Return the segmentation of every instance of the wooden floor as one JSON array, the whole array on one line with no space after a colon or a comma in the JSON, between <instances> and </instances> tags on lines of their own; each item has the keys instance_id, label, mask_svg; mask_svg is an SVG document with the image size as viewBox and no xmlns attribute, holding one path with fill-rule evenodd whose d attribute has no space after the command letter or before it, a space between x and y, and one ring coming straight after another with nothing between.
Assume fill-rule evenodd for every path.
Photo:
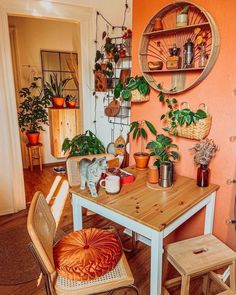
<instances>
[{"instance_id":1,"label":"wooden floor","mask_svg":"<svg viewBox=\"0 0 236 295\"><path fill-rule=\"evenodd\" d=\"M140 289L140 295L149 295L150 255L150 248L140 243L135 254L126 254L135 279L135 285ZM24 171L26 195L27 203L31 200L33 195L37 190L41 190L46 195L47 195L54 180L57 175L53 172L52 167L44 167L42 172L40 172L38 167L36 167L33 172L26 170ZM42 295L46 294L42 283L37 287L37 281L32 281L28 283L11 286L0 286L0 295ZM10 230L13 225L18 224L26 225L27 210L24 210L18 213L0 217L0 224L1 228L5 228ZM72 214L70 200L68 200L64 210L61 222L61 227L67 232L72 231ZM105 219L97 215L85 216L84 223L84 227L101 227L112 223ZM201 280L196 280L191 283L190 295L201 295ZM130 241L128 237L123 234L123 228L118 226L118 229L122 237L122 241L125 246L128 246ZM180 294L179 289L171 290L171 295L176 295ZM170 272L170 276L173 277L173 270ZM121 291L119 291L119 294L128 294ZM218 293L212 292L209 295L217 294Z\"/></svg>"}]
</instances>

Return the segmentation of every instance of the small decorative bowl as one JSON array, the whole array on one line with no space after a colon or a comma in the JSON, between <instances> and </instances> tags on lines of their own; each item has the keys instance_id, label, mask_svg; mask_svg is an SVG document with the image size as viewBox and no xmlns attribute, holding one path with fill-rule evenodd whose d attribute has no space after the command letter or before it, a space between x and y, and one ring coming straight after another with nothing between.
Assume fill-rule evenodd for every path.
<instances>
[{"instance_id":1,"label":"small decorative bowl","mask_svg":"<svg viewBox=\"0 0 236 295\"><path fill-rule=\"evenodd\" d=\"M163 67L163 62L161 61L154 61L156 62L152 61L149 61L148 64L150 70L161 70Z\"/></svg>"}]
</instances>

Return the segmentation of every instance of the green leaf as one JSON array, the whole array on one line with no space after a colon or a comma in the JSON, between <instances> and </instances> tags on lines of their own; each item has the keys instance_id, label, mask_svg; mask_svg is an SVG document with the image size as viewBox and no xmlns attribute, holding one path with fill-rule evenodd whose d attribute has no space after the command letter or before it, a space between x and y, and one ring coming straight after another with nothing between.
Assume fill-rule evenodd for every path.
<instances>
[{"instance_id":1,"label":"green leaf","mask_svg":"<svg viewBox=\"0 0 236 295\"><path fill-rule=\"evenodd\" d=\"M199 118L202 119L207 117L207 113L204 111L200 109L198 109L195 115Z\"/></svg>"},{"instance_id":2,"label":"green leaf","mask_svg":"<svg viewBox=\"0 0 236 295\"><path fill-rule=\"evenodd\" d=\"M162 114L160 120L162 120L167 116L165 114Z\"/></svg>"},{"instance_id":3,"label":"green leaf","mask_svg":"<svg viewBox=\"0 0 236 295\"><path fill-rule=\"evenodd\" d=\"M163 129L163 130L168 132L169 130L169 128L167 127L161 129Z\"/></svg>"},{"instance_id":4,"label":"green leaf","mask_svg":"<svg viewBox=\"0 0 236 295\"><path fill-rule=\"evenodd\" d=\"M145 122L148 128L152 134L156 135L157 134L157 130L156 129L151 122L145 120Z\"/></svg>"},{"instance_id":5,"label":"green leaf","mask_svg":"<svg viewBox=\"0 0 236 295\"><path fill-rule=\"evenodd\" d=\"M147 134L144 128L141 128L140 130L140 134L145 140L147 138Z\"/></svg>"},{"instance_id":6,"label":"green leaf","mask_svg":"<svg viewBox=\"0 0 236 295\"><path fill-rule=\"evenodd\" d=\"M133 135L133 140L137 138L135 137L138 137L140 132L140 130L137 126L134 130Z\"/></svg>"},{"instance_id":7,"label":"green leaf","mask_svg":"<svg viewBox=\"0 0 236 295\"><path fill-rule=\"evenodd\" d=\"M174 98L173 97L172 102L173 104L177 104L179 102Z\"/></svg>"},{"instance_id":8,"label":"green leaf","mask_svg":"<svg viewBox=\"0 0 236 295\"><path fill-rule=\"evenodd\" d=\"M135 121L131 123L131 127L129 132L131 133L134 129L134 128L139 126L139 123L136 121Z\"/></svg>"},{"instance_id":9,"label":"green leaf","mask_svg":"<svg viewBox=\"0 0 236 295\"><path fill-rule=\"evenodd\" d=\"M121 95L125 101L129 101L132 95L131 91L127 89L123 89L121 92Z\"/></svg>"}]
</instances>

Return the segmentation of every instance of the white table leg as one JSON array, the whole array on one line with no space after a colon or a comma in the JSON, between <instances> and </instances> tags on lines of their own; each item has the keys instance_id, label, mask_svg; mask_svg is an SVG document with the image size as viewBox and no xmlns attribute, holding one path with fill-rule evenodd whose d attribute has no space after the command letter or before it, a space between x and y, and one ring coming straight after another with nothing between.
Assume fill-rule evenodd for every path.
<instances>
[{"instance_id":1,"label":"white table leg","mask_svg":"<svg viewBox=\"0 0 236 295\"><path fill-rule=\"evenodd\" d=\"M82 208L79 202L79 197L73 194L72 195L72 200L73 216L73 225L74 231L82 229Z\"/></svg>"},{"instance_id":2,"label":"white table leg","mask_svg":"<svg viewBox=\"0 0 236 295\"><path fill-rule=\"evenodd\" d=\"M151 267L150 288L150 295L161 295L162 283L162 265L163 245L163 232L158 232L154 231L153 234L151 241Z\"/></svg>"},{"instance_id":3,"label":"white table leg","mask_svg":"<svg viewBox=\"0 0 236 295\"><path fill-rule=\"evenodd\" d=\"M204 234L207 234L212 233L213 228L214 216L215 200L216 192L215 192L210 195L210 200L206 207L205 217Z\"/></svg>"}]
</instances>

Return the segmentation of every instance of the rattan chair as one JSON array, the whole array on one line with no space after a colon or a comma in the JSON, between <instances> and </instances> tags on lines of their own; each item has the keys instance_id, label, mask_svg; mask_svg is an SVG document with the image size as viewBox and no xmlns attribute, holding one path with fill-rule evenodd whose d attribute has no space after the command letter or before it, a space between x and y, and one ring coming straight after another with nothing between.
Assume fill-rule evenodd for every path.
<instances>
[{"instance_id":1,"label":"rattan chair","mask_svg":"<svg viewBox=\"0 0 236 295\"><path fill-rule=\"evenodd\" d=\"M133 289L134 294L139 294L137 288L133 285L134 279L124 254L122 256L115 269L103 276L91 281L82 282L69 280L60 276L56 273L53 257L53 246L56 233L56 224L50 209L45 198L41 192L37 192L34 196L30 206L27 222L27 227L32 243L30 244L30 248L40 267L44 278L47 295L57 295L55 294L64 295L81 295L108 292L108 294L112 294L116 290L124 287Z\"/></svg>"}]
</instances>

